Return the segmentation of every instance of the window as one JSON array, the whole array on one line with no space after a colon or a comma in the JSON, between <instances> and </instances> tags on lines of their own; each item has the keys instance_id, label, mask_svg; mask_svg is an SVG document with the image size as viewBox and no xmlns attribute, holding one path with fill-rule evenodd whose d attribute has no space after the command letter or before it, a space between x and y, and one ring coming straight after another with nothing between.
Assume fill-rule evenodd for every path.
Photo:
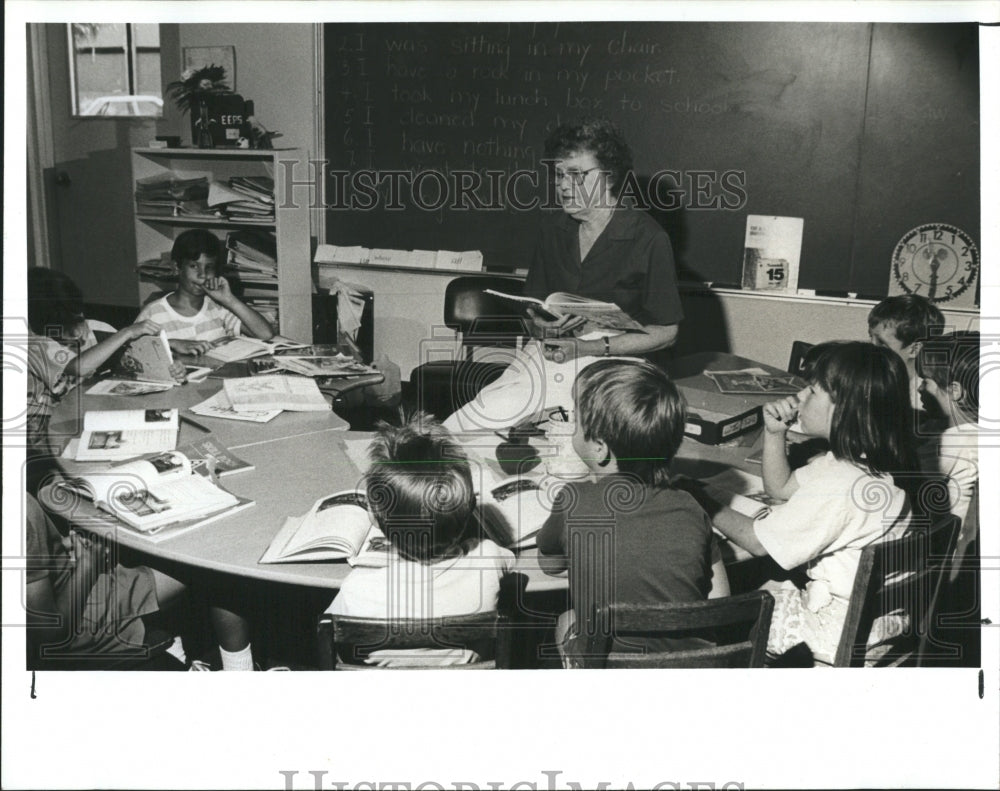
<instances>
[{"instance_id":1,"label":"window","mask_svg":"<svg viewBox=\"0 0 1000 791\"><path fill-rule=\"evenodd\" d=\"M162 114L159 26L155 24L74 23L67 26L70 55L70 70L74 116L93 116L112 117L132 116L157 117Z\"/></svg>"}]
</instances>

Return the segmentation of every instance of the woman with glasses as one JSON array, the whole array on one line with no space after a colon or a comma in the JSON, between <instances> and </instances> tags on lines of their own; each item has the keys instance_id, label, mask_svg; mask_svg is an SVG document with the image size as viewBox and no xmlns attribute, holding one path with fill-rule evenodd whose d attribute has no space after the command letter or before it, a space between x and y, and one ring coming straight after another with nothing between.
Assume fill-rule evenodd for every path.
<instances>
[{"instance_id":1,"label":"woman with glasses","mask_svg":"<svg viewBox=\"0 0 1000 791\"><path fill-rule=\"evenodd\" d=\"M545 338L545 358L559 362L590 356L641 356L673 345L683 315L679 299L672 248L667 234L647 213L619 205L619 197L632 166L632 153L616 127L606 120L588 120L560 125L545 142L545 157L555 177L555 196L563 212L545 223L524 288L524 295L544 300L552 292L566 292L589 298L613 302L644 326L645 332L587 339L573 337L584 321L580 317L564 316L558 321L547 321L536 314L533 318L535 336Z\"/></svg>"}]
</instances>

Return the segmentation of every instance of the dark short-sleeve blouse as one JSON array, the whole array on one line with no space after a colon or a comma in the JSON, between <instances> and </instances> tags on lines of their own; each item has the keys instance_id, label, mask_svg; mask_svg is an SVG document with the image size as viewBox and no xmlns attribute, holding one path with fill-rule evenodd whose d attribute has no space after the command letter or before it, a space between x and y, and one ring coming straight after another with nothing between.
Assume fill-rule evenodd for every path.
<instances>
[{"instance_id":1,"label":"dark short-sleeve blouse","mask_svg":"<svg viewBox=\"0 0 1000 791\"><path fill-rule=\"evenodd\" d=\"M578 222L562 213L544 221L540 237L524 287L525 295L543 299L553 292L566 292L589 298L613 302L642 324L677 325L683 318L676 278L675 264L670 241L665 231L645 212L623 208L617 210L582 262L579 249Z\"/></svg>"}]
</instances>

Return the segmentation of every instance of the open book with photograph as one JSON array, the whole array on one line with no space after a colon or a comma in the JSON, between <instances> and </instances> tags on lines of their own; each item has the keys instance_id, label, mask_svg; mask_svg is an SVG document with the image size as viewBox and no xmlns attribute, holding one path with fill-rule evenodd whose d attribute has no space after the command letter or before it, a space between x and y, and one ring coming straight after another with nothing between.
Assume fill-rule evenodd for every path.
<instances>
[{"instance_id":1,"label":"open book with photograph","mask_svg":"<svg viewBox=\"0 0 1000 791\"><path fill-rule=\"evenodd\" d=\"M721 393L728 394L784 395L796 394L804 387L804 383L792 374L773 374L761 368L749 368L733 371L713 371L707 370L703 373L712 380Z\"/></svg>"},{"instance_id":2,"label":"open book with photograph","mask_svg":"<svg viewBox=\"0 0 1000 791\"><path fill-rule=\"evenodd\" d=\"M235 410L226 393L225 389L222 389L204 401L190 407L190 411L200 416L250 422L266 423L281 414L282 409L275 409Z\"/></svg>"},{"instance_id":3,"label":"open book with photograph","mask_svg":"<svg viewBox=\"0 0 1000 791\"><path fill-rule=\"evenodd\" d=\"M162 331L154 335L148 335L135 338L121 351L112 367L113 374L120 379L129 379L141 382L155 383L172 387L176 382L170 370L173 363L173 356L165 332Z\"/></svg>"},{"instance_id":4,"label":"open book with photograph","mask_svg":"<svg viewBox=\"0 0 1000 791\"><path fill-rule=\"evenodd\" d=\"M341 492L318 499L305 515L288 517L281 529L271 542L259 562L265 564L346 560L351 566L385 567L396 551L382 532L369 518L365 494L354 490Z\"/></svg>"},{"instance_id":5,"label":"open book with photograph","mask_svg":"<svg viewBox=\"0 0 1000 791\"><path fill-rule=\"evenodd\" d=\"M588 321L585 330L606 329L625 331L645 332L645 328L614 303L591 299L563 292L557 292L550 295L543 301L533 297L509 294L491 289L484 289L486 293L518 303L526 313L529 307L542 318L553 322L565 315L581 316Z\"/></svg>"},{"instance_id":6,"label":"open book with photograph","mask_svg":"<svg viewBox=\"0 0 1000 791\"><path fill-rule=\"evenodd\" d=\"M331 408L313 379L298 376L278 375L231 378L224 380L224 391L234 410L239 411L285 410L290 411L327 411Z\"/></svg>"},{"instance_id":7,"label":"open book with photograph","mask_svg":"<svg viewBox=\"0 0 1000 791\"><path fill-rule=\"evenodd\" d=\"M127 459L141 455L171 450L176 447L179 425L177 408L136 410L94 410L85 412L83 431L71 457L78 461L111 461Z\"/></svg>"},{"instance_id":8,"label":"open book with photograph","mask_svg":"<svg viewBox=\"0 0 1000 791\"><path fill-rule=\"evenodd\" d=\"M100 509L116 517L120 522L147 537L159 536L170 526L170 535L201 525L253 504L251 500L240 498L216 485L210 478L196 473L189 458L178 450L117 465L109 465L65 478L58 486L90 500Z\"/></svg>"},{"instance_id":9,"label":"open book with photograph","mask_svg":"<svg viewBox=\"0 0 1000 791\"><path fill-rule=\"evenodd\" d=\"M160 383L136 381L128 379L109 378L100 380L87 390L86 395L133 396L166 391L174 387L173 383Z\"/></svg>"},{"instance_id":10,"label":"open book with photograph","mask_svg":"<svg viewBox=\"0 0 1000 791\"><path fill-rule=\"evenodd\" d=\"M330 346L331 352L325 355L322 351L307 354L301 353L322 347L308 347L302 350L292 349L285 353L278 352L270 356L256 358L248 362L251 375L285 371L311 377L350 377L368 375L379 372L374 367L357 361L352 357L336 351Z\"/></svg>"},{"instance_id":11,"label":"open book with photograph","mask_svg":"<svg viewBox=\"0 0 1000 791\"><path fill-rule=\"evenodd\" d=\"M501 546L515 550L527 548L535 545L536 536L551 513L551 493L541 485L539 479L521 476L509 478L499 482L481 495L480 502L484 531L488 537Z\"/></svg>"}]
</instances>

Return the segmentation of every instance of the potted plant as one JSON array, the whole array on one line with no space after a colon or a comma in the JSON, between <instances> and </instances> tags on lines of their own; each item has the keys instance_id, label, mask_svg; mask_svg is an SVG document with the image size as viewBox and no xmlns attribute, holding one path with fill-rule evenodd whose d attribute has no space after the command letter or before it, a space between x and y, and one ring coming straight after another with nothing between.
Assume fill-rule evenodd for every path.
<instances>
[{"instance_id":1,"label":"potted plant","mask_svg":"<svg viewBox=\"0 0 1000 791\"><path fill-rule=\"evenodd\" d=\"M183 72L179 81L172 82L167 86L169 95L173 99L181 112L191 115L192 141L200 147L214 147L209 127L209 103L213 95L232 93L226 81L225 67L212 64L198 69L190 68Z\"/></svg>"}]
</instances>

